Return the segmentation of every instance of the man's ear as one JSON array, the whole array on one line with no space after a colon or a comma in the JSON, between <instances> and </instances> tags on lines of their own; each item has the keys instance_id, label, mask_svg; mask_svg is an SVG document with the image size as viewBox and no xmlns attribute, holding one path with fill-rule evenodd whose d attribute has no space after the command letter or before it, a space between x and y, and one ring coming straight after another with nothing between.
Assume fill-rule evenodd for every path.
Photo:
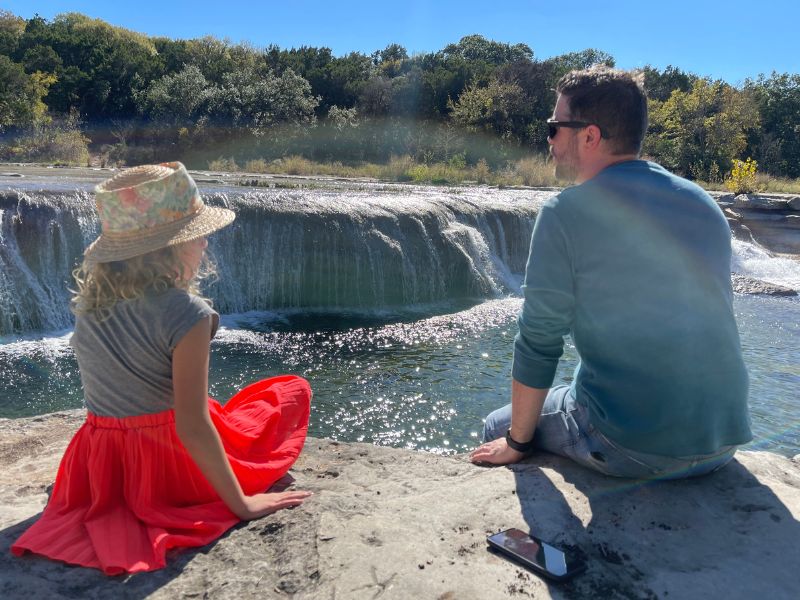
<instances>
[{"instance_id":1,"label":"man's ear","mask_svg":"<svg viewBox=\"0 0 800 600\"><path fill-rule=\"evenodd\" d=\"M602 137L600 129L597 125L592 124L588 126L583 130L582 139L587 148L595 149L600 144Z\"/></svg>"}]
</instances>

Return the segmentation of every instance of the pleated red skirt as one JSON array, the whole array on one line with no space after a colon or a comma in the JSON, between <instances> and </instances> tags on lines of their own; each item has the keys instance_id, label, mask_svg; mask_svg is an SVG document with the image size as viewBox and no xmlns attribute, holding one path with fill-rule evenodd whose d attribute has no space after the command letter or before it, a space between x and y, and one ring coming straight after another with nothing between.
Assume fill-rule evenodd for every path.
<instances>
[{"instance_id":1,"label":"pleated red skirt","mask_svg":"<svg viewBox=\"0 0 800 600\"><path fill-rule=\"evenodd\" d=\"M240 520L228 509L185 450L176 433L173 410L118 419L91 414L72 439L62 459L50 499L41 517L10 548L17 556L29 551L71 564L97 568L110 575L154 570L166 566L166 553L170 548L203 546L216 539ZM209 398L209 410L235 474L246 494L263 492L284 475L300 454L307 434L311 394L309 382L297 376L280 376L253 383L236 394L225 406Z\"/></svg>"}]
</instances>

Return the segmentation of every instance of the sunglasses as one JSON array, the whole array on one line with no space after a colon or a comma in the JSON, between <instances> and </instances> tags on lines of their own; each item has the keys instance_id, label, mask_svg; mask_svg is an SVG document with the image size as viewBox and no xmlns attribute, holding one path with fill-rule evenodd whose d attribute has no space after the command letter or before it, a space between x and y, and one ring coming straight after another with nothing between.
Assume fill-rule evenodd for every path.
<instances>
[{"instance_id":1,"label":"sunglasses","mask_svg":"<svg viewBox=\"0 0 800 600\"><path fill-rule=\"evenodd\" d=\"M595 125L600 129L601 137L607 137L602 129L597 124L581 121L560 121L553 119L548 119L546 122L548 126L548 137L551 139L555 138L558 132L558 128L565 127L565 128L580 129L587 127L591 125Z\"/></svg>"}]
</instances>

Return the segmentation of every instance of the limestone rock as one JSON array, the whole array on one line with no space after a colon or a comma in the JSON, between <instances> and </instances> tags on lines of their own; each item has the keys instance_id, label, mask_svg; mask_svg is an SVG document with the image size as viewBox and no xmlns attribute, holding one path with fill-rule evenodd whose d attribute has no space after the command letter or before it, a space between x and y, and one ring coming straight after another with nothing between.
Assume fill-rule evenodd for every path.
<instances>
[{"instance_id":1,"label":"limestone rock","mask_svg":"<svg viewBox=\"0 0 800 600\"><path fill-rule=\"evenodd\" d=\"M735 197L733 206L737 208L745 208L763 210L789 210L789 203L787 199L778 197L773 197L755 194L740 194Z\"/></svg>"},{"instance_id":2,"label":"limestone rock","mask_svg":"<svg viewBox=\"0 0 800 600\"><path fill-rule=\"evenodd\" d=\"M731 273L733 291L738 293L749 294L759 294L777 296L798 296L797 291L787 287L763 281L735 273Z\"/></svg>"},{"instance_id":3,"label":"limestone rock","mask_svg":"<svg viewBox=\"0 0 800 600\"><path fill-rule=\"evenodd\" d=\"M735 200L735 195L731 193L717 193L712 196L719 205L723 207L732 206Z\"/></svg>"},{"instance_id":4,"label":"limestone rock","mask_svg":"<svg viewBox=\"0 0 800 600\"><path fill-rule=\"evenodd\" d=\"M617 598L795 598L800 557L800 464L782 456L761 452L739 452L733 462L715 474L693 480L669 482L642 482L604 477L552 455L540 454L510 468L484 468L471 465L464 456L448 457L368 445L310 439L292 472L298 487L316 492L303 506L240 525L212 545L176 554L164 570L113 579L91 569L69 567L36 556L12 557L7 548L42 509L63 448L83 418L79 410L28 419L0 421L0 597L7 599L193 598L398 599ZM541 537L586 555L588 571L566 584L549 583L486 549L485 535L510 527L533 530Z\"/></svg>"}]
</instances>

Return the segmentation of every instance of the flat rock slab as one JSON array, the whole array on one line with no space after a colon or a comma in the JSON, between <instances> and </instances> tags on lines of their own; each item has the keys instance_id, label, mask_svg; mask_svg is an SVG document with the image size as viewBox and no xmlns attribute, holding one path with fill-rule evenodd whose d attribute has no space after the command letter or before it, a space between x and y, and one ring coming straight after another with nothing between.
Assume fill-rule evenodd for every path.
<instances>
[{"instance_id":1,"label":"flat rock slab","mask_svg":"<svg viewBox=\"0 0 800 600\"><path fill-rule=\"evenodd\" d=\"M798 292L791 288L766 282L760 280L735 273L731 274L733 291L738 293L779 296L797 296Z\"/></svg>"},{"instance_id":2,"label":"flat rock slab","mask_svg":"<svg viewBox=\"0 0 800 600\"><path fill-rule=\"evenodd\" d=\"M78 410L27 419L0 420L0 598L211 598L386 599L485 600L515 598L744 598L797 599L800 588L800 464L776 454L741 451L733 462L715 474L695 480L649 483L603 477L552 455L539 455L511 468L484 468L471 465L464 456L450 457L360 444L311 439L292 471L297 487L316 492L303 506L240 525L214 543L200 549L176 553L164 570L127 577L106 577L96 570L72 567L33 556L14 558L7 548L36 517L44 505L62 451L84 417ZM541 537L586 554L588 571L567 584L551 584L486 549L485 535L509 527L531 529Z\"/></svg>"}]
</instances>

